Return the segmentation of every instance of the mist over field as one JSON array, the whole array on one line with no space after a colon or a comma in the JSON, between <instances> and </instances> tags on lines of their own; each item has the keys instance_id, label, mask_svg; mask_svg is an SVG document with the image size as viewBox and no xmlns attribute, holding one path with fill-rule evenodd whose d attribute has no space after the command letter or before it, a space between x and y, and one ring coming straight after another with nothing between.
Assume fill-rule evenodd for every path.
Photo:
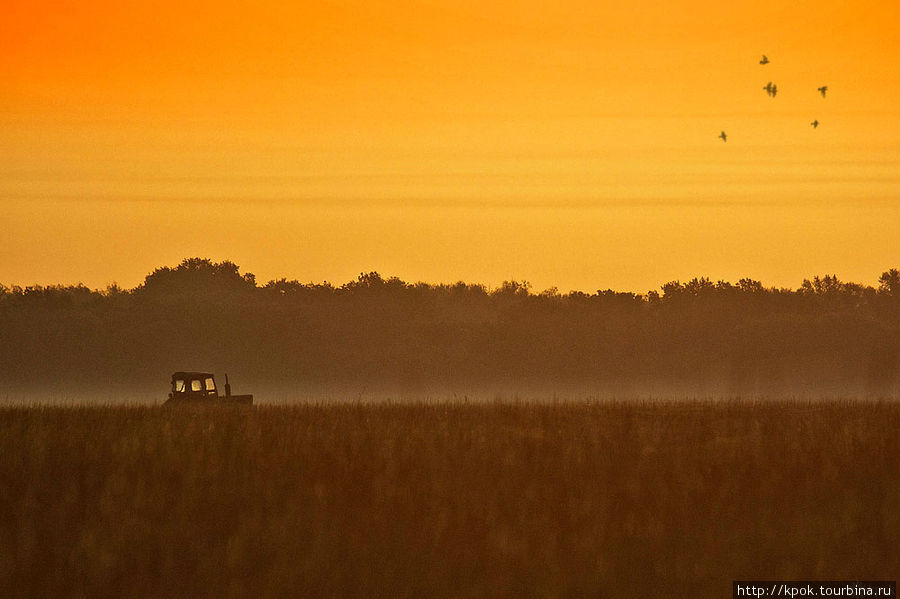
<instances>
[{"instance_id":1,"label":"mist over field","mask_svg":"<svg viewBox=\"0 0 900 599\"><path fill-rule=\"evenodd\" d=\"M896 397L900 388L900 271L887 269L873 287L815 275L795 289L770 288L748 277L734 283L697 278L685 282L671 281L648 293L535 291L525 282L508 281L495 290L476 284L429 285L366 273L343 285L278 279L261 284L234 264L192 257L175 267L159 267L134 289L91 290L82 286L0 287L0 379L4 384L0 401L151 403L163 400L172 371L199 370L231 375L234 388L253 393L263 402L401 399L587 398L818 397Z\"/></svg>"}]
</instances>

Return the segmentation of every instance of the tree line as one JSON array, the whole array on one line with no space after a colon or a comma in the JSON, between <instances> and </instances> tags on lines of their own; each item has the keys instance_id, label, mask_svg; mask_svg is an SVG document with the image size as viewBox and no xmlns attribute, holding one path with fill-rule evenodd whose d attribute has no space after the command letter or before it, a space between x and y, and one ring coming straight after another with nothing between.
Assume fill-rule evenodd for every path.
<instances>
[{"instance_id":1,"label":"tree line","mask_svg":"<svg viewBox=\"0 0 900 599\"><path fill-rule=\"evenodd\" d=\"M132 290L113 285L99 291L82 286L0 286L0 379L15 386L65 382L101 385L111 381L158 386L172 371L193 369L238 372L243 379L278 384L336 384L460 388L483 385L603 388L609 390L669 389L691 393L761 394L830 391L837 393L897 396L900 379L900 270L884 271L875 287L840 280L835 276L812 277L796 289L768 287L747 277L734 283L703 278L669 282L646 295L608 290L562 293L555 289L535 293L526 282L508 281L493 290L483 285L410 283L370 271L343 285L280 279L263 284L231 262L190 257L177 266L157 268Z\"/></svg>"}]
</instances>

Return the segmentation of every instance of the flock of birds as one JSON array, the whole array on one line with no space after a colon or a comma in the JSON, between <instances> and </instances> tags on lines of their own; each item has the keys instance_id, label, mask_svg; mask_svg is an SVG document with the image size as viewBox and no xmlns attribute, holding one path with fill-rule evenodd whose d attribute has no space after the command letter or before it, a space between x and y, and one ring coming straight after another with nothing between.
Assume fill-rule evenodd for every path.
<instances>
[{"instance_id":1,"label":"flock of birds","mask_svg":"<svg viewBox=\"0 0 900 599\"><path fill-rule=\"evenodd\" d=\"M771 98L775 98L778 92L777 85L770 81L762 88ZM821 95L825 99L828 88L827 86L822 86L816 89ZM762 55L759 65L767 65L770 61L766 55ZM725 143L727 140L727 135L723 130L718 137ZM819 126L820 122L816 119L809 124L815 129Z\"/></svg>"}]
</instances>

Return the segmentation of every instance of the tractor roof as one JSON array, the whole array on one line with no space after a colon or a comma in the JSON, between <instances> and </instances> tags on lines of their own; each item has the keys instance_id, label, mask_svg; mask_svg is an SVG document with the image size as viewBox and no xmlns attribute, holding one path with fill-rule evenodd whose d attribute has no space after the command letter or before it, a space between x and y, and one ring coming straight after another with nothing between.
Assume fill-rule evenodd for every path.
<instances>
[{"instance_id":1,"label":"tractor roof","mask_svg":"<svg viewBox=\"0 0 900 599\"><path fill-rule=\"evenodd\" d=\"M174 372L171 379L188 379L201 378L214 377L213 373L204 372L184 371Z\"/></svg>"}]
</instances>

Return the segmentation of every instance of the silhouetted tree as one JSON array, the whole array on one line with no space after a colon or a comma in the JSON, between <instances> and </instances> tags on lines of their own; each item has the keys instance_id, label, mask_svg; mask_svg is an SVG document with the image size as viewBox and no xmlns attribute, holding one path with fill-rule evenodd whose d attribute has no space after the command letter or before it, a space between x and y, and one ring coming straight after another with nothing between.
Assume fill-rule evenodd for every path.
<instances>
[{"instance_id":1,"label":"silhouetted tree","mask_svg":"<svg viewBox=\"0 0 900 599\"><path fill-rule=\"evenodd\" d=\"M879 292L886 293L892 295L900 295L900 270L893 268L881 274L878 281L879 283Z\"/></svg>"},{"instance_id":2,"label":"silhouetted tree","mask_svg":"<svg viewBox=\"0 0 900 599\"><path fill-rule=\"evenodd\" d=\"M229 260L218 263L202 258L190 258L184 260L175 268L164 267L158 268L146 277L144 283L135 290L139 293L158 296L165 295L194 295L201 296L211 293L253 291L256 287L255 277L252 273L240 274L238 266Z\"/></svg>"}]
</instances>

